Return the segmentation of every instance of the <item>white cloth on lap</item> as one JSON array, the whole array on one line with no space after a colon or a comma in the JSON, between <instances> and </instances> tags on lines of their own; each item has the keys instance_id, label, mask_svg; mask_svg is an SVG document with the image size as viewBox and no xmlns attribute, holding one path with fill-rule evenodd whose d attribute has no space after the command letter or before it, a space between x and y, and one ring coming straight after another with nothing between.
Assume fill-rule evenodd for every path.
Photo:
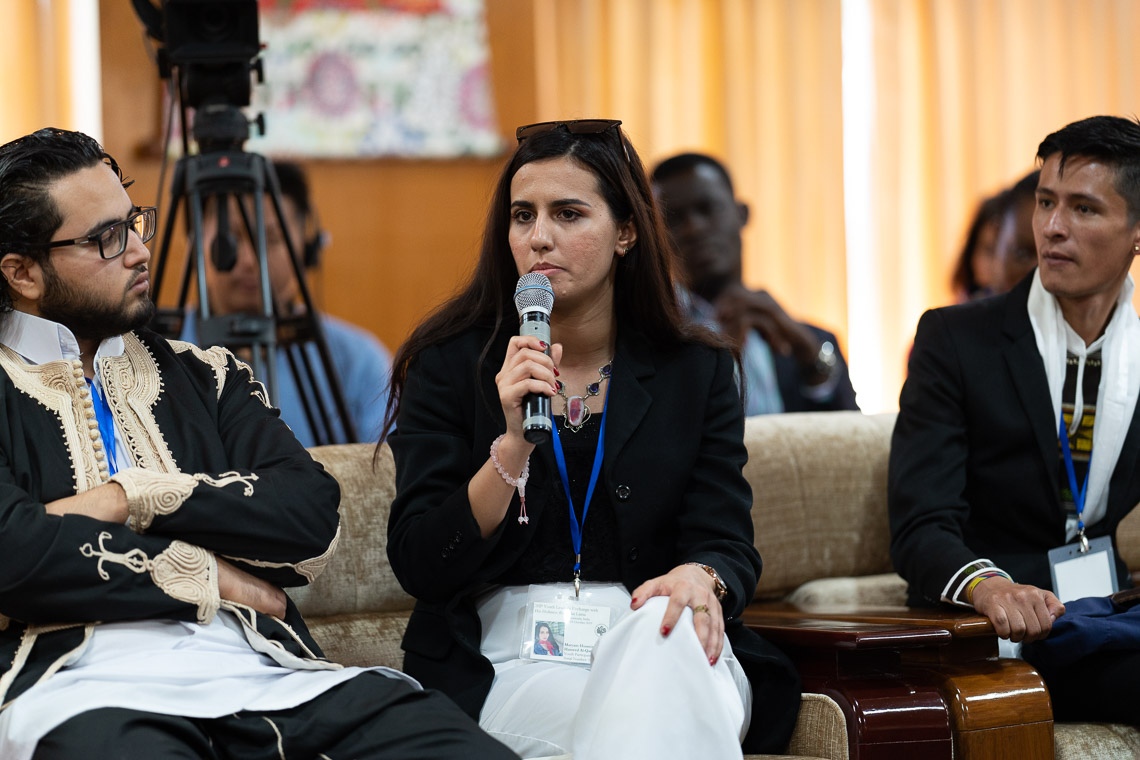
<instances>
[{"instance_id":1,"label":"white cloth on lap","mask_svg":"<svg viewBox=\"0 0 1140 760\"><path fill-rule=\"evenodd\" d=\"M483 630L481 650L495 665L496 677L480 716L480 727L526 759L572 752L575 760L610 760L621 757L659 757L742 758L740 742L747 731L751 705L751 688L726 638L718 664L710 666L694 630L692 610L686 609L669 637L661 637L660 626L669 599L653 597L639 610L625 615L602 638L594 651L594 664L590 667L518 658L527 597L527 587L504 587L487 594L477 602ZM631 598L623 586L615 586L597 602L627 610Z\"/></svg>"}]
</instances>

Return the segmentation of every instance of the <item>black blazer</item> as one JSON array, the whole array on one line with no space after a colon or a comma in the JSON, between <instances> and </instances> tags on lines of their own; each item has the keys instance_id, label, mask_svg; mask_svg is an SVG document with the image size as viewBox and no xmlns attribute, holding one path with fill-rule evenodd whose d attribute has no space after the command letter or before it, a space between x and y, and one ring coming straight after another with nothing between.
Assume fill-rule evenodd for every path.
<instances>
[{"instance_id":1,"label":"black blazer","mask_svg":"<svg viewBox=\"0 0 1140 760\"><path fill-rule=\"evenodd\" d=\"M910 584L910 604L936 603L948 581L961 567L978 558L989 558L1019 582L1052 589L1047 551L1065 543L1065 514L1060 500L1058 437L1045 369L1026 310L1032 275L1007 294L926 312L919 322L891 445L888 496L892 537L891 552L896 569ZM1085 529L1090 537L1112 535L1115 546L1115 527L1140 499L1140 475L1134 466L1140 454L1140 420L1134 415L1110 482L1106 517ZM1117 551L1117 568L1121 588L1130 587L1129 574Z\"/></svg>"},{"instance_id":2,"label":"black blazer","mask_svg":"<svg viewBox=\"0 0 1140 760\"><path fill-rule=\"evenodd\" d=\"M599 486L614 495L621 553L621 580L630 590L682 563L693 560L716 567L729 589L724 603L729 638L752 683L754 696L752 728L744 746L753 752L782 750L791 734L801 698L798 677L786 656L735 620L752 597L762 564L752 542L751 490L741 471L747 455L743 442L743 414L729 353L696 344L655 350L642 335L619 331L610 390L603 470ZM518 497L495 534L483 540L467 499L467 482L486 460L491 442L506 429L494 380L510 336L501 334L480 366L479 357L490 331L474 329L422 352L409 368L396 429L389 440L395 458L397 491L389 524L388 555L398 580L418 600L404 638L405 670L428 687L441 689L476 719L493 680L493 666L479 653L480 627L472 596L517 560L560 486L550 443L538 448L532 456L526 502L531 526L517 524Z\"/></svg>"},{"instance_id":3,"label":"black blazer","mask_svg":"<svg viewBox=\"0 0 1140 760\"><path fill-rule=\"evenodd\" d=\"M837 411L842 410L859 410L846 361L840 349L837 337L832 333L808 323L803 323L821 342L830 341L835 348L837 361L836 368L837 377L835 390L828 398L821 400L814 399L804 393L803 372L795 356L772 352L774 369L785 412Z\"/></svg>"}]
</instances>

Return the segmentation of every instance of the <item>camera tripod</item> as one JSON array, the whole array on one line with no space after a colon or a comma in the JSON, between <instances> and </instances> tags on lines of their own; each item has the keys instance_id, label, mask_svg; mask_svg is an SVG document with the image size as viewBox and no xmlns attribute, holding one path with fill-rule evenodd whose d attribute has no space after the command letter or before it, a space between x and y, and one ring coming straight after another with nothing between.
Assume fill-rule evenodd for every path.
<instances>
[{"instance_id":1,"label":"camera tripod","mask_svg":"<svg viewBox=\"0 0 1140 760\"><path fill-rule=\"evenodd\" d=\"M261 155L240 150L240 141L218 148L213 141L199 138L199 144L209 147L204 153L179 157L174 169L170 202L165 217L161 244L155 256L153 293L160 293L179 207L184 207L191 244L179 289L177 307L157 311L154 327L168 338L180 338L187 317L196 319L197 341L202 346L223 345L249 358L255 377L265 383L271 403L277 404L278 353L282 351L301 398L304 414L317 444L357 441L357 436L309 289L294 239L284 234L294 277L298 285L304 308L295 313L282 313L287 304L276 304L269 277L266 236L265 201L269 199L279 227L287 231L279 185L272 164ZM237 198L236 206L258 261L261 313L216 315L212 312L206 280L207 255L203 241L203 219L206 203L213 203L218 236L226 231L231 198ZM204 133L217 126L214 119L245 122L241 112L216 114L212 109L199 110L194 133ZM189 315L186 305L192 280L196 285L198 303L194 316ZM322 391L315 364L323 370L333 409Z\"/></svg>"}]
</instances>

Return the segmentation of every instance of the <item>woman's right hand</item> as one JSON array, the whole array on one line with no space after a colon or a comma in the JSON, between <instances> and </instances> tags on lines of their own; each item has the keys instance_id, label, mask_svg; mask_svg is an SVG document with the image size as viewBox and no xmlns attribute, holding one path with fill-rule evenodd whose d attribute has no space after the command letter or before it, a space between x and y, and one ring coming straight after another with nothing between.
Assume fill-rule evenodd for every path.
<instances>
[{"instance_id":1,"label":"woman's right hand","mask_svg":"<svg viewBox=\"0 0 1140 760\"><path fill-rule=\"evenodd\" d=\"M535 336L516 336L511 338L502 366L495 378L507 426L507 437L522 436L523 407L525 396L532 393L553 397L557 392L556 384L557 364L561 360L562 349L561 344L550 345L550 357L545 353L546 345Z\"/></svg>"},{"instance_id":2,"label":"woman's right hand","mask_svg":"<svg viewBox=\"0 0 1140 760\"><path fill-rule=\"evenodd\" d=\"M490 536L503 521L515 489L499 474L499 469L515 479L524 471L535 445L525 439L522 428L524 397L531 393L552 396L557 393L555 367L562 353L560 344L551 345L551 356L546 356L544 344L535 336L514 336L510 341L502 367L495 378L506 423L506 434L496 445L497 464L489 458L468 483L468 496L473 514L484 538Z\"/></svg>"}]
</instances>

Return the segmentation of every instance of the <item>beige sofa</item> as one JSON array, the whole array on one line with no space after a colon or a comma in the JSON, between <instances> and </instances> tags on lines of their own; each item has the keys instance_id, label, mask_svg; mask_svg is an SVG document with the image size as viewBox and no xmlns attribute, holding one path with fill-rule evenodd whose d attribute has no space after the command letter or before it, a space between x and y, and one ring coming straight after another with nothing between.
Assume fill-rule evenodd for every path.
<instances>
[{"instance_id":1,"label":"beige sofa","mask_svg":"<svg viewBox=\"0 0 1140 760\"><path fill-rule=\"evenodd\" d=\"M902 582L890 572L885 501L887 457L893 416L838 412L749 418L745 431L750 460L745 471L753 487L756 542L766 565L748 621L792 653L806 680L799 721L788 752L791 756L851 760L861 757L985 758L969 747L1010 746L1019 758L1052 755L1052 727L1046 695L1032 670L1020 662L997 663L996 641L973 616L953 612L950 618L912 615L902 607ZM385 447L374 466L371 444L314 447L313 453L342 484L342 537L337 556L312 586L290 591L330 659L347 664L401 666L400 641L413 603L393 578L385 552L386 522L394 492L392 455ZM1109 757L1140 757L1140 733L1124 727L1083 726L1057 729L1057 757L1090 757L1090 746L1129 748ZM1140 567L1140 523L1122 550L1134 568ZM1006 689L1000 700L976 687L979 680ZM978 723L987 703L1004 703L1007 709ZM1036 703L1009 704L1020 694L1036 693ZM1044 731L1049 737L1047 755L1042 751Z\"/></svg>"}]
</instances>

